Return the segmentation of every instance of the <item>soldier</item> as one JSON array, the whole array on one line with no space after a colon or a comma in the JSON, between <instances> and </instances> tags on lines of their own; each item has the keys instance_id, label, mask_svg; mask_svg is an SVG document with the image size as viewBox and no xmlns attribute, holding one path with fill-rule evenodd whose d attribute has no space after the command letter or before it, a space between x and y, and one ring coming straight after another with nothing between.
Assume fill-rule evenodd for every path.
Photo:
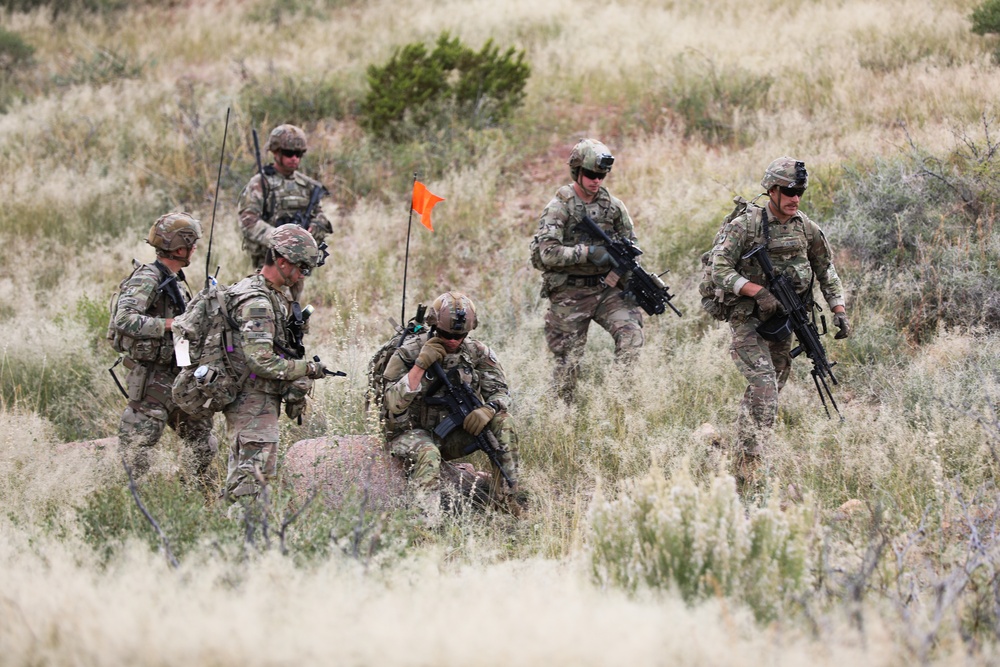
<instances>
[{"instance_id":1,"label":"soldier","mask_svg":"<svg viewBox=\"0 0 1000 667\"><path fill-rule=\"evenodd\" d=\"M512 484L507 487L499 467L493 466L492 496L498 504L518 514L520 506L513 500L518 478L518 458L517 438L509 411L511 400L503 369L492 350L484 343L466 337L478 325L476 310L471 298L459 292L448 292L437 297L428 309L426 320L430 330L408 338L389 360L384 371L384 425L388 448L392 455L403 460L418 503L431 526L439 520L441 508L441 463L462 457L465 448L486 428L494 435L499 446L500 461ZM441 406L426 404L425 399L434 382L425 374L435 361L453 379L468 383L483 404L466 417L461 428L453 431L442 440L433 431L448 415Z\"/></svg>"},{"instance_id":2,"label":"soldier","mask_svg":"<svg viewBox=\"0 0 1000 667\"><path fill-rule=\"evenodd\" d=\"M183 312L190 298L189 290L179 284L185 280L181 269L189 265L201 232L200 222L187 213L172 213L160 217L150 228L147 243L155 248L156 262L139 266L122 285L113 322L113 336L115 347L124 353L124 364L129 370L127 381L128 405L121 418L119 428L119 445L136 477L144 475L149 469L151 451L160 438L166 425L175 430L190 450L187 466L194 479L207 486L206 473L217 450L217 441L211 432L212 418L194 418L178 408L171 398L171 386L179 371L174 359L172 327L173 317Z\"/></svg>"},{"instance_id":3,"label":"soldier","mask_svg":"<svg viewBox=\"0 0 1000 667\"><path fill-rule=\"evenodd\" d=\"M315 188L326 194L323 185L298 171L301 160L307 149L306 135L302 129L293 125L283 124L273 129L264 148L273 154L273 163L263 167L263 180L260 173L254 175L239 195L238 212L243 238L243 247L250 255L255 268L261 268L267 248L268 238L274 228L287 223L298 222L295 218L304 216ZM309 214L308 229L318 244L326 237L332 230L331 224L324 214L318 201Z\"/></svg>"},{"instance_id":4,"label":"soldier","mask_svg":"<svg viewBox=\"0 0 1000 667\"><path fill-rule=\"evenodd\" d=\"M615 343L616 359L633 360L644 343L642 313L635 305L626 301L620 288L606 285L603 280L611 268L609 255L601 240L591 238L577 228L584 216L589 215L609 236L636 240L632 221L624 204L603 186L615 160L605 145L593 139L583 139L574 147L568 162L573 183L560 187L541 215L538 232L532 243L533 264L543 272L541 295L549 299L550 306L545 318L545 337L556 361L554 380L559 395L567 401L572 400L591 319L610 333Z\"/></svg>"},{"instance_id":5,"label":"soldier","mask_svg":"<svg viewBox=\"0 0 1000 667\"><path fill-rule=\"evenodd\" d=\"M755 259L743 260L743 255L758 243L766 243L776 274L788 275L804 303L811 306L813 280L818 279L822 293L834 314L833 321L839 330L835 339L847 338L851 333L851 326L846 314L843 287L832 261L832 252L824 234L798 207L809 180L804 162L782 156L769 164L761 181L769 200L764 207L751 204L721 230L711 252L712 282L722 296L723 313L732 330L731 356L748 383L741 404L737 422L736 475L742 494L759 493L764 480L758 470L765 445L777 416L778 394L787 380L791 366L791 335L780 341L765 340L757 330L759 325L782 310L779 301L764 285L764 273Z\"/></svg>"},{"instance_id":6,"label":"soldier","mask_svg":"<svg viewBox=\"0 0 1000 667\"><path fill-rule=\"evenodd\" d=\"M225 493L230 502L256 498L276 472L279 431L278 420L282 399L286 399L286 415L296 418L303 410L305 397L311 388L311 380L323 377L325 368L322 362L288 358L292 337L288 324L291 307L288 291L303 281L317 265L319 250L313 237L305 229L293 224L285 224L273 230L261 270L230 287L227 291L229 313L235 321L248 376L235 399L224 411L231 439Z\"/></svg>"}]
</instances>

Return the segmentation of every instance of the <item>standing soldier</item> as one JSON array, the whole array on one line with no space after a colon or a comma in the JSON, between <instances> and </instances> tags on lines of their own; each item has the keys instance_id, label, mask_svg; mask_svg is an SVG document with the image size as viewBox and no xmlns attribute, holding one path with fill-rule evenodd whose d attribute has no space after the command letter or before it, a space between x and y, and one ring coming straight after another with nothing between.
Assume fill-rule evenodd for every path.
<instances>
[{"instance_id":1,"label":"standing soldier","mask_svg":"<svg viewBox=\"0 0 1000 667\"><path fill-rule=\"evenodd\" d=\"M731 356L748 383L741 404L737 422L736 475L742 495L760 493L764 480L758 469L777 414L778 394L790 375L792 336L779 341L766 339L757 331L760 325L782 310L777 298L764 286L766 279L757 259L743 259L744 254L758 244L765 243L777 275L787 275L804 304L813 308L812 288L814 279L818 279L822 293L834 314L834 323L838 328L837 339L847 338L852 330L846 314L842 283L832 262L832 252L824 234L798 207L809 180L804 163L789 157L780 157L769 164L761 181L769 200L764 207L748 204L744 212L723 227L711 252L712 280L722 299L723 313L732 330Z\"/></svg>"},{"instance_id":2,"label":"standing soldier","mask_svg":"<svg viewBox=\"0 0 1000 667\"><path fill-rule=\"evenodd\" d=\"M589 216L612 238L636 240L631 219L625 205L603 186L615 160L605 145L593 139L583 139L575 146L568 162L573 183L560 187L541 215L538 231L531 244L533 266L543 271L541 295L549 299L550 306L545 318L545 337L556 363L554 378L558 393L566 401L572 400L591 319L609 332L614 340L616 358L627 360L634 359L643 344L643 317L639 308L623 299L621 288L606 285L603 280L611 268L611 260L602 240L592 238L579 228L584 216Z\"/></svg>"},{"instance_id":3,"label":"standing soldier","mask_svg":"<svg viewBox=\"0 0 1000 667\"><path fill-rule=\"evenodd\" d=\"M322 184L298 171L301 160L307 150L306 135L300 127L284 123L273 129L264 148L273 154L273 163L262 167L261 171L253 176L240 194L238 205L238 213L243 239L243 247L249 254L255 268L262 268L270 234L274 228L289 223L296 224L308 230L319 245L333 229L323 211L318 199L328 193ZM314 202L310 210L310 201Z\"/></svg>"},{"instance_id":4,"label":"standing soldier","mask_svg":"<svg viewBox=\"0 0 1000 667\"><path fill-rule=\"evenodd\" d=\"M119 446L137 478L148 472L152 449L160 438L166 424L176 431L189 449L187 467L195 480L207 487L206 474L217 449L210 418L194 418L178 408L171 398L171 386L179 371L174 359L172 325L174 316L183 313L190 298L190 292L180 284L185 280L181 269L189 265L201 232L200 222L187 213L172 213L160 217L151 228L146 242L156 249L156 262L139 266L121 286L110 334L114 348L124 354L124 364L129 370L126 382L128 403L119 424Z\"/></svg>"},{"instance_id":5,"label":"standing soldier","mask_svg":"<svg viewBox=\"0 0 1000 667\"><path fill-rule=\"evenodd\" d=\"M403 459L410 483L430 525L437 523L441 509L441 462L461 458L467 446L486 429L495 436L502 470L494 464L491 492L498 504L518 514L519 506L512 496L517 491L518 469L517 438L509 412L511 400L504 372L496 356L486 344L466 337L477 325L476 307L468 296L453 290L437 297L428 310L426 321L431 330L408 338L389 360L384 371L384 427L389 450L393 456ZM483 404L467 416L461 426L441 440L433 430L449 416L443 406L427 404L428 393L436 384L424 374L436 361L455 383L467 383ZM508 487L503 479L504 472L511 482Z\"/></svg>"},{"instance_id":6,"label":"standing soldier","mask_svg":"<svg viewBox=\"0 0 1000 667\"><path fill-rule=\"evenodd\" d=\"M276 472L279 431L278 420L282 399L286 400L286 415L296 418L303 410L305 398L311 388L311 380L323 377L325 368L322 362L290 358L295 336L290 329L291 302L286 293L303 281L318 264L319 250L313 237L305 229L293 224L285 224L273 230L261 270L230 287L227 291L229 313L235 322L248 375L234 401L224 409L228 432L231 436L225 494L230 503L257 497Z\"/></svg>"}]
</instances>

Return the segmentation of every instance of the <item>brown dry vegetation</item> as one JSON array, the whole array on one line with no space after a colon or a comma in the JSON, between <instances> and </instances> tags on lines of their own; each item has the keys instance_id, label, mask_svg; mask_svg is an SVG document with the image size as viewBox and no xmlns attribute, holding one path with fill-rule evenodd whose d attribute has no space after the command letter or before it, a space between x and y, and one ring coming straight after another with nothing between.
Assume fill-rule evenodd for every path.
<instances>
[{"instance_id":1,"label":"brown dry vegetation","mask_svg":"<svg viewBox=\"0 0 1000 667\"><path fill-rule=\"evenodd\" d=\"M730 664L987 665L996 661L1000 622L995 474L1000 467L999 344L992 316L976 317L977 279L996 279L996 165L977 151L993 147L1000 82L990 40L969 32L970 0L708 2L471 0L451 1L221 0L141 4L105 12L3 12L3 25L35 48L31 60L0 81L0 463L0 643L4 664ZM399 318L408 189L414 170L445 202L434 210L435 233L413 227L406 313L448 288L464 289L477 301L483 321L476 334L495 348L511 380L532 509L526 520L468 511L429 534L406 507L366 506L363 484L312 503L278 538L278 530L303 504L287 478L274 495L267 538L224 519L224 509L177 484L178 442L165 436L157 478L142 489L181 562L172 570L151 530L134 508L113 450L64 444L113 435L122 404L105 370L114 359L103 339L107 298L133 258L152 257L142 240L157 215L182 207L210 221L226 109L232 109L210 263L227 283L247 272L235 219L236 194L254 170L250 134L289 120L307 127L311 147L303 168L329 185L337 206L332 258L306 285L316 306L309 349L349 374L321 385L303 427L284 423L283 449L303 438L374 433L363 409L367 360ZM802 359L782 397L780 421L771 452L772 504L745 511L736 502L724 459L743 382L728 357L728 333L698 312L698 260L736 194L755 195L763 166L782 153L807 160L812 182L803 204L836 245L857 335L847 343L825 338L842 383L833 390L847 421L826 421ZM612 365L611 340L598 329L589 341L580 400L570 409L551 397L538 282L526 252L540 210L567 176L564 162L574 141L590 134L606 141L618 157L608 187L630 207L648 268L663 269L685 317L650 318L641 366L626 378ZM459 125L399 146L373 142L357 122L367 68L411 40L431 42L445 29L476 49L487 39L524 49L532 70L525 103L508 126L472 132ZM901 199L930 199L941 180L967 187L917 221ZM779 509L792 481L805 501ZM200 285L207 242L189 274ZM930 230L915 241L907 236L919 222ZM671 540L689 536L687 552Z\"/></svg>"}]
</instances>

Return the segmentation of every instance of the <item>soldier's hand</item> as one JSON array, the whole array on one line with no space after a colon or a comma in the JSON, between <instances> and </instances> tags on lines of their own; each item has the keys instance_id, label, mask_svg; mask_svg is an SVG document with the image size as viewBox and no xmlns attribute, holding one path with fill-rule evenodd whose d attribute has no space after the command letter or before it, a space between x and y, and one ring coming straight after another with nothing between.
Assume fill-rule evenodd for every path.
<instances>
[{"instance_id":1,"label":"soldier's hand","mask_svg":"<svg viewBox=\"0 0 1000 667\"><path fill-rule=\"evenodd\" d=\"M440 362L446 355L444 344L442 339L437 336L426 341L422 347L414 364L420 368L426 370L436 362Z\"/></svg>"},{"instance_id":2,"label":"soldier's hand","mask_svg":"<svg viewBox=\"0 0 1000 667\"><path fill-rule=\"evenodd\" d=\"M761 321L768 319L778 312L783 312L783 308L777 298L767 289L762 287L753 297L757 303L760 314Z\"/></svg>"},{"instance_id":3,"label":"soldier's hand","mask_svg":"<svg viewBox=\"0 0 1000 667\"><path fill-rule=\"evenodd\" d=\"M306 376L312 379L322 379L328 367L321 361L308 361L307 366L308 370Z\"/></svg>"},{"instance_id":4,"label":"soldier's hand","mask_svg":"<svg viewBox=\"0 0 1000 667\"><path fill-rule=\"evenodd\" d=\"M483 405L467 415L463 422L463 428L469 433L474 436L478 436L497 413L490 405Z\"/></svg>"},{"instance_id":5,"label":"soldier's hand","mask_svg":"<svg viewBox=\"0 0 1000 667\"><path fill-rule=\"evenodd\" d=\"M838 333L835 335L835 339L844 339L849 338L852 332L852 327L846 314L846 312L839 312L834 313L833 322L835 326L839 329Z\"/></svg>"},{"instance_id":6,"label":"soldier's hand","mask_svg":"<svg viewBox=\"0 0 1000 667\"><path fill-rule=\"evenodd\" d=\"M605 266L611 262L611 258L607 250L604 246L592 245L588 247L587 261L599 267Z\"/></svg>"}]
</instances>

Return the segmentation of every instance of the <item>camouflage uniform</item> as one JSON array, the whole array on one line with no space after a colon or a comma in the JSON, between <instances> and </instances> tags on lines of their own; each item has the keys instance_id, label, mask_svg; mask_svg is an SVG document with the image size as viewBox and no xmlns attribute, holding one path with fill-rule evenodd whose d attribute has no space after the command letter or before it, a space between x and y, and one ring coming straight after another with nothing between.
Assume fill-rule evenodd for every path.
<instances>
[{"instance_id":1,"label":"camouflage uniform","mask_svg":"<svg viewBox=\"0 0 1000 667\"><path fill-rule=\"evenodd\" d=\"M442 406L428 406L422 399L433 383L426 375L416 390L410 391L407 376L430 333L426 332L409 338L391 357L383 374L385 387L384 404L386 415L384 423L387 446L392 455L404 460L410 481L416 492L430 503L441 505L441 462L464 457L463 450L473 441L473 436L461 428L457 428L443 440L432 432L448 415ZM446 355L440 365L448 374L455 374L473 388L480 400L495 407L496 413L486 426L496 438L501 448L500 458L503 469L515 484L518 479L519 458L517 438L513 422L508 412L511 400L503 369L492 350L484 343L466 338L455 353ZM500 471L494 467L494 492L502 488Z\"/></svg>"},{"instance_id":2,"label":"camouflage uniform","mask_svg":"<svg viewBox=\"0 0 1000 667\"><path fill-rule=\"evenodd\" d=\"M732 331L731 355L737 367L748 381L737 422L737 444L738 464L751 470L755 467L777 416L778 396L790 373L792 337L779 342L765 340L756 330L761 322L759 307L753 298L738 294L747 281L766 286L767 281L756 259L743 260L742 255L764 240L764 208L751 204L742 215L737 216L720 231L711 255L712 278L718 293L723 295L722 303ZM832 251L821 229L800 210L785 223L779 223L768 213L769 242L768 251L777 273L787 275L805 304L812 303L812 280L816 279L830 308L844 304L843 287L832 261Z\"/></svg>"},{"instance_id":3,"label":"camouflage uniform","mask_svg":"<svg viewBox=\"0 0 1000 667\"><path fill-rule=\"evenodd\" d=\"M129 370L126 382L129 403L121 418L119 428L119 444L136 476L143 476L150 468L150 454L168 424L191 450L192 458L188 467L196 479L202 480L217 450L217 444L212 432L212 418L194 418L178 408L171 399L171 386L179 371L174 359L172 332L165 330L165 321L181 313L191 296L188 290L179 286L184 273L174 274L160 261L139 267L123 285L118 301L114 326L120 335L132 339L123 363ZM182 303L176 305L165 290L158 289L165 279L175 278L176 296Z\"/></svg>"},{"instance_id":4,"label":"camouflage uniform","mask_svg":"<svg viewBox=\"0 0 1000 667\"><path fill-rule=\"evenodd\" d=\"M576 229L587 214L610 236L635 240L632 221L624 204L602 187L592 202L586 203L578 197L572 185L565 185L558 190L541 215L538 232L535 238L541 263L544 267L541 296L550 299L550 307L545 319L545 335L547 343L556 360L555 382L562 396L572 396L591 321L595 321L612 335L614 340L616 357L632 359L643 345L643 315L639 308L623 298L621 289L604 285L601 280L608 272L608 267L599 267L587 261L588 244L601 244L600 239L592 239Z\"/></svg>"},{"instance_id":5,"label":"camouflage uniform","mask_svg":"<svg viewBox=\"0 0 1000 667\"><path fill-rule=\"evenodd\" d=\"M240 281L227 290L230 313L238 327L238 335L249 376L242 386L236 399L224 411L231 440L225 489L227 498L234 501L245 496L257 496L276 472L279 431L278 419L283 395L295 384L300 384L309 373L311 362L286 358L281 349L290 349L290 334L287 327L291 306L286 290L276 287L259 272Z\"/></svg>"},{"instance_id":6,"label":"camouflage uniform","mask_svg":"<svg viewBox=\"0 0 1000 667\"><path fill-rule=\"evenodd\" d=\"M250 255L255 268L260 268L263 264L269 234L278 226L284 223L288 217L307 208L314 187L323 187L320 183L297 171L289 178L283 177L269 165L264 168L265 185L268 194L267 209L269 216L265 221L263 216L264 200L261 175L257 174L252 177L241 193L238 202L239 217L243 239L243 247ZM321 204L317 204L313 210L311 220L313 227L311 232L318 243L322 241L328 233L332 232L332 225L323 212Z\"/></svg>"}]
</instances>

